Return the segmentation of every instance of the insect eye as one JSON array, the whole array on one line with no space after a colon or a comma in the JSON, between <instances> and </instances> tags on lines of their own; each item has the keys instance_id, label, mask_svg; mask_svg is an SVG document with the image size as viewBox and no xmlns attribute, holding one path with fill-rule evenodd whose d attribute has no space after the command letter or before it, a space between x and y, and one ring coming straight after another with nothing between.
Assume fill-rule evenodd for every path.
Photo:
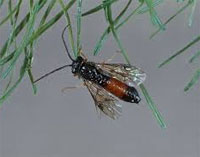
<instances>
[{"instance_id":1,"label":"insect eye","mask_svg":"<svg viewBox=\"0 0 200 157\"><path fill-rule=\"evenodd\" d=\"M76 73L77 66L75 65L73 66L72 67L72 73Z\"/></svg>"}]
</instances>

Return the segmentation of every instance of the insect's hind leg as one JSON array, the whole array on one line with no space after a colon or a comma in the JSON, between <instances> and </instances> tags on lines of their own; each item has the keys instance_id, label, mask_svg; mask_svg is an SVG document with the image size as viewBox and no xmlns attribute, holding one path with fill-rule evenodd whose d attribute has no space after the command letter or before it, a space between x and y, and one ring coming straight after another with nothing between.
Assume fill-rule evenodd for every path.
<instances>
[{"instance_id":1,"label":"insect's hind leg","mask_svg":"<svg viewBox=\"0 0 200 157\"><path fill-rule=\"evenodd\" d=\"M66 91L73 90L78 88L82 88L85 87L83 83L82 84L74 86L69 87L65 87L61 89L61 92L64 93Z\"/></svg>"}]
</instances>

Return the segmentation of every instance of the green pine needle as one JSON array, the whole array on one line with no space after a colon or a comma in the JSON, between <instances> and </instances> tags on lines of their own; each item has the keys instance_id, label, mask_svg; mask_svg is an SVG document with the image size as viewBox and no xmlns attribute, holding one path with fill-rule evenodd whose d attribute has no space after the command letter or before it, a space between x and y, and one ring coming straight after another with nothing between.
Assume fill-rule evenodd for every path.
<instances>
[{"instance_id":1,"label":"green pine needle","mask_svg":"<svg viewBox=\"0 0 200 157\"><path fill-rule=\"evenodd\" d=\"M38 37L54 24L62 17L63 13L63 11L58 12L55 17L51 18L47 23L45 23L47 15L47 12L50 13L51 7L49 5L48 9L49 10L44 13L46 13L43 17L43 19L40 25L36 30L35 32L33 28L34 26L35 20L37 17L38 12L42 9L42 7L46 4L47 0L41 0L37 1L34 5L34 3L30 1L30 5L31 11L25 15L25 16L19 24L15 27L18 17L21 4L21 0L18 1L16 12L12 12L14 11L9 12L9 15L6 21L10 19L11 15L14 15L14 18L12 20L12 28L13 28L10 36L1 49L0 54L0 63L1 69L2 71L4 64L9 64L8 68L3 72L0 77L2 78L6 78L9 74L11 75L8 83L3 94L0 99L0 105L9 97L14 90L19 84L25 75L26 70L27 71L33 88L33 92L36 93L37 90L35 84L34 85L34 80L31 69L33 50L33 44ZM12 74L12 70L15 66L17 62L19 57L23 51L25 52L26 56L24 60L24 65L21 67L19 79L18 79L11 88L12 78L11 80ZM15 47L16 49L11 53L8 52L9 48L18 35L23 29L27 29L26 30L23 40L19 43L18 48L16 45ZM73 0L71 0L64 8L65 12L66 11L76 2ZM29 50L27 50L28 45L29 46L30 46ZM10 10L12 10L11 5L10 6ZM53 5L52 1L50 5Z\"/></svg>"},{"instance_id":2,"label":"green pine needle","mask_svg":"<svg viewBox=\"0 0 200 157\"><path fill-rule=\"evenodd\" d=\"M193 63L196 59L200 57L200 51L196 52L198 53L195 53L189 61L189 63Z\"/></svg>"},{"instance_id":3,"label":"green pine needle","mask_svg":"<svg viewBox=\"0 0 200 157\"><path fill-rule=\"evenodd\" d=\"M114 37L122 53L122 54L124 57L127 63L130 64L130 62L126 52L122 45L117 33L114 27L114 23L112 17L112 13L111 6L107 6L107 13L106 11L107 15L105 15L109 18L108 19L112 33L113 33L113 37Z\"/></svg>"},{"instance_id":4,"label":"green pine needle","mask_svg":"<svg viewBox=\"0 0 200 157\"><path fill-rule=\"evenodd\" d=\"M8 21L13 15L16 11L17 9L17 5L14 9L10 10L9 14L2 20L1 19L0 26L0 27Z\"/></svg>"},{"instance_id":5,"label":"green pine needle","mask_svg":"<svg viewBox=\"0 0 200 157\"><path fill-rule=\"evenodd\" d=\"M15 53L15 51L11 53L7 56L2 59L0 59L0 66L2 66L9 62L13 57Z\"/></svg>"},{"instance_id":6,"label":"green pine needle","mask_svg":"<svg viewBox=\"0 0 200 157\"><path fill-rule=\"evenodd\" d=\"M52 10L56 3L56 0L51 0L51 1L48 6L42 17L41 22L40 20L40 25L38 26L41 26L45 23L47 18Z\"/></svg>"},{"instance_id":7,"label":"green pine needle","mask_svg":"<svg viewBox=\"0 0 200 157\"><path fill-rule=\"evenodd\" d=\"M190 4L192 5L191 12L189 18L189 26L192 26L194 15L194 13L196 9L197 4L197 0L189 0L193 3Z\"/></svg>"},{"instance_id":8,"label":"green pine needle","mask_svg":"<svg viewBox=\"0 0 200 157\"><path fill-rule=\"evenodd\" d=\"M157 13L154 8L153 5L153 0L144 0L144 1L149 9L149 13L151 18L152 23L160 28L161 30L165 30L165 26L164 25L157 14Z\"/></svg>"},{"instance_id":9,"label":"green pine needle","mask_svg":"<svg viewBox=\"0 0 200 157\"><path fill-rule=\"evenodd\" d=\"M150 8L146 6L144 7L143 7L136 13L140 14L143 14L150 11ZM152 7L154 8L159 5L164 1L162 0L156 0L152 2Z\"/></svg>"},{"instance_id":10,"label":"green pine needle","mask_svg":"<svg viewBox=\"0 0 200 157\"><path fill-rule=\"evenodd\" d=\"M72 49L74 53L75 56L76 53L75 46L73 33L71 20L70 17L70 16L66 10L65 12L65 6L63 1L61 0L59 0L59 2L62 8L64 13L65 13L66 23L68 24L66 24L68 27L69 34L68 35L71 45Z\"/></svg>"},{"instance_id":11,"label":"green pine needle","mask_svg":"<svg viewBox=\"0 0 200 157\"><path fill-rule=\"evenodd\" d=\"M86 16L97 12L105 8L109 5L110 5L118 0L108 0L106 1L105 1L101 4L94 8L93 8L90 10L83 13L82 16Z\"/></svg>"},{"instance_id":12,"label":"green pine needle","mask_svg":"<svg viewBox=\"0 0 200 157\"><path fill-rule=\"evenodd\" d=\"M93 53L95 54L93 55L97 55L101 49L103 45L103 44L106 40L107 39L109 34L111 30L111 29L110 25L104 32L100 38L100 39L97 43L96 45ZM124 15L130 5L130 4L132 1L133 0L129 0L127 4L115 19L113 22L113 25L119 24L118 23ZM127 20L128 22L127 18L121 23L125 23ZM120 26L117 26L116 29L117 30Z\"/></svg>"},{"instance_id":13,"label":"green pine needle","mask_svg":"<svg viewBox=\"0 0 200 157\"><path fill-rule=\"evenodd\" d=\"M186 86L184 89L185 92L192 88L198 81L200 78L200 69L197 69L195 73L190 81Z\"/></svg>"},{"instance_id":14,"label":"green pine needle","mask_svg":"<svg viewBox=\"0 0 200 157\"><path fill-rule=\"evenodd\" d=\"M0 99L0 107L1 107L4 101L11 95L14 90L21 82L24 76L28 65L28 61L26 57L24 60L24 64L21 66L19 79L18 79L12 87L8 89Z\"/></svg>"},{"instance_id":15,"label":"green pine needle","mask_svg":"<svg viewBox=\"0 0 200 157\"><path fill-rule=\"evenodd\" d=\"M191 0L188 0L188 3L178 10L176 13L166 20L166 22L164 22L165 27L169 22L170 22L181 13L192 4ZM159 33L162 29L160 27L159 29L152 33L150 37L150 39L151 39Z\"/></svg>"},{"instance_id":16,"label":"green pine needle","mask_svg":"<svg viewBox=\"0 0 200 157\"><path fill-rule=\"evenodd\" d=\"M200 36L199 36L193 40L189 43L183 48L170 57L159 65L159 69L160 68L165 65L172 61L172 60L184 52L189 48L196 43L200 41Z\"/></svg>"},{"instance_id":17,"label":"green pine needle","mask_svg":"<svg viewBox=\"0 0 200 157\"><path fill-rule=\"evenodd\" d=\"M3 4L5 0L0 0L0 9Z\"/></svg>"},{"instance_id":18,"label":"green pine needle","mask_svg":"<svg viewBox=\"0 0 200 157\"><path fill-rule=\"evenodd\" d=\"M25 50L25 55L28 60L28 65L27 69L29 78L32 86L33 92L35 95L37 92L37 88L35 84L34 85L34 80L32 72L32 71L31 67L32 68L31 64L32 66L33 56L33 43L30 44L29 53L28 52L27 48L25 48L24 52Z\"/></svg>"},{"instance_id":19,"label":"green pine needle","mask_svg":"<svg viewBox=\"0 0 200 157\"><path fill-rule=\"evenodd\" d=\"M81 19L82 15L82 0L77 0L77 18L76 16L77 20L77 46L76 50L75 57L79 56L81 51L80 52L81 48L81 21L82 17Z\"/></svg>"},{"instance_id":20,"label":"green pine needle","mask_svg":"<svg viewBox=\"0 0 200 157\"><path fill-rule=\"evenodd\" d=\"M158 122L158 124L159 124L161 128L166 128L166 125L163 118L156 105L153 101L146 89L144 85L145 84L140 84L140 88L144 96L149 107L153 113L154 116Z\"/></svg>"},{"instance_id":21,"label":"green pine needle","mask_svg":"<svg viewBox=\"0 0 200 157\"><path fill-rule=\"evenodd\" d=\"M5 79L12 70L14 66L15 65L18 58L23 51L26 46L27 46L31 36L33 32L33 27L35 22L35 18L38 12L40 7L46 2L44 0L43 3L40 4L39 1L35 4L35 6L32 11L31 11L29 20L27 26L27 30L22 41L20 45L17 49L12 59L10 64L3 74L2 74L1 78L4 78Z\"/></svg>"}]
</instances>

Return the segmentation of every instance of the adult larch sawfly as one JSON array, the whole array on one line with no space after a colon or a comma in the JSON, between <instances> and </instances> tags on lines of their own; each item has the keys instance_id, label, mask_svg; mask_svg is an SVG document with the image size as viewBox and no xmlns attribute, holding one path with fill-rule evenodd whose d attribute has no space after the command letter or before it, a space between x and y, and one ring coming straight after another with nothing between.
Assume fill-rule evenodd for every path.
<instances>
[{"instance_id":1,"label":"adult larch sawfly","mask_svg":"<svg viewBox=\"0 0 200 157\"><path fill-rule=\"evenodd\" d=\"M113 119L117 118L121 115L122 107L119 103L118 99L120 99L127 102L134 103L138 104L141 99L135 87L133 87L142 83L146 79L146 75L143 71L139 69L134 66L126 64L100 63L90 62L85 59L84 56L79 56L75 59L72 58L68 50L68 48L64 39L64 32L67 27L63 30L62 37L63 41L67 54L71 60L72 64L62 66L46 74L34 81L35 83L53 73L62 69L66 67L71 67L72 73L79 78L83 80L85 86L86 86L94 100L96 107L100 109L103 113Z\"/></svg>"}]
</instances>

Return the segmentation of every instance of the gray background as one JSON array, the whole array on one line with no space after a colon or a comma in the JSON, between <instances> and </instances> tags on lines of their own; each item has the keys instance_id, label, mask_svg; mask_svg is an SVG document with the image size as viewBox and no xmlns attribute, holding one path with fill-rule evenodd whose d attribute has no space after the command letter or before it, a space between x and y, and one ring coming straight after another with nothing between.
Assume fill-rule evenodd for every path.
<instances>
[{"instance_id":1,"label":"gray background","mask_svg":"<svg viewBox=\"0 0 200 157\"><path fill-rule=\"evenodd\" d=\"M188 64L188 59L198 50L199 44L191 48L183 55L179 57L169 65L161 69L157 69L157 65L175 51L181 48L197 34L200 34L199 23L199 4L195 13L195 20L192 27L188 28L187 21L189 10L177 17L175 21L168 25L165 32L161 33L152 40L148 39L149 35L155 30L149 20L147 15L138 16L120 30L120 37L130 57L132 64L142 68L148 75L145 85L162 113L167 124L167 129L161 130L144 100L138 105L121 102L123 106L123 115L119 119L114 121L104 116L98 117L95 108L92 98L86 88L78 89L63 93L60 91L63 87L76 85L82 82L73 76L68 68L38 83L38 92L35 97L32 93L31 85L27 76L10 98L3 106L0 111L0 152L2 157L62 157L66 156L75 157L99 157L103 156L108 157L155 157L159 156L166 157L199 157L200 130L199 127L200 95L199 84L186 93L183 92L184 85L189 81L194 71L199 65L197 62L193 64ZM61 38L61 32L65 25L64 18L44 35L39 40L35 49L33 69L34 75L38 77L45 73L70 61L66 55ZM98 57L92 57L91 53L96 43L106 26L102 11L101 13L83 18L82 41L83 50L90 60L99 62L108 58L113 55L118 48L111 35ZM176 8L181 7L174 2L168 0L158 7L159 16L164 20L175 12ZM0 31L0 38L1 44L7 36L8 30L6 27ZM84 11L96 5L88 0L83 3ZM120 1L116 7L116 14L125 1ZM124 62L123 58L119 56L112 62ZM71 13L75 16L75 7Z\"/></svg>"}]
</instances>

